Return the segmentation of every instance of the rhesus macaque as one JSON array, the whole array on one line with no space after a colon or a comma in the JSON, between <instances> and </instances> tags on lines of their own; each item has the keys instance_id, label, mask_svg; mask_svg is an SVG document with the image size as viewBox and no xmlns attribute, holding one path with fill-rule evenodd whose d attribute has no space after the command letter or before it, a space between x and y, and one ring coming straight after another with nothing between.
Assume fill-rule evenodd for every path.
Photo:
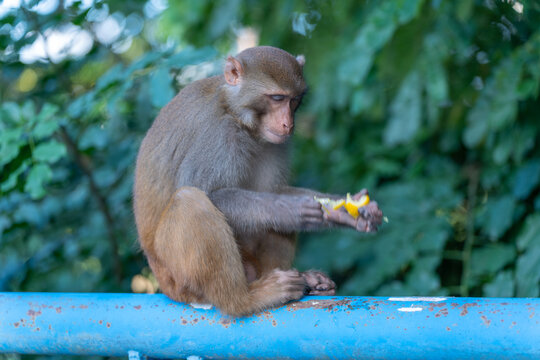
<instances>
[{"instance_id":1,"label":"rhesus macaque","mask_svg":"<svg viewBox=\"0 0 540 360\"><path fill-rule=\"evenodd\" d=\"M211 303L232 316L246 315L299 299L305 295L335 295L335 283L320 271L299 272L291 268L295 250L295 232L305 230L313 230L335 226L350 226L359 231L375 231L383 216L375 201L360 209L362 214L356 220L344 211L324 212L313 196L330 197L313 191L287 186L288 165L287 156L287 142L294 129L294 115L306 90L302 72L305 60L273 47L255 47L227 59L223 75L197 81L187 86L162 109L143 141L137 159L134 193L134 207L139 240L163 292L174 300L184 302Z\"/></svg>"}]
</instances>

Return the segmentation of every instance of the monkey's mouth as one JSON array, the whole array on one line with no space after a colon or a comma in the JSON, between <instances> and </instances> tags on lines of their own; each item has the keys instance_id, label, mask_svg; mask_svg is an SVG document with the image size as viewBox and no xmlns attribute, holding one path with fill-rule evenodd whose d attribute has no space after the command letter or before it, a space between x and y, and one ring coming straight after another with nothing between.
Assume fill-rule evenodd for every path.
<instances>
[{"instance_id":1,"label":"monkey's mouth","mask_svg":"<svg viewBox=\"0 0 540 360\"><path fill-rule=\"evenodd\" d=\"M264 127L264 131L263 132L262 137L269 142L276 144L280 144L284 142L289 138L292 133L292 131L288 133L283 134L279 134L273 131L266 127Z\"/></svg>"}]
</instances>

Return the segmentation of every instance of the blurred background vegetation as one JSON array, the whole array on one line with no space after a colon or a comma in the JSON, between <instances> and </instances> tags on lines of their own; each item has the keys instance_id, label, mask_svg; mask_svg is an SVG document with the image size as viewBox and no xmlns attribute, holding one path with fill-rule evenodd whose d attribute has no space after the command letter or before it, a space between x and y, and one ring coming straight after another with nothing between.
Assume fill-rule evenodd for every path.
<instances>
[{"instance_id":1,"label":"blurred background vegetation","mask_svg":"<svg viewBox=\"0 0 540 360\"><path fill-rule=\"evenodd\" d=\"M192 1L141 0L123 1L2 1L0 11L0 291L153 292L157 287L137 246L131 199L134 162L139 143L161 107L185 84L220 72L226 55L255 44L272 45L306 57L305 74L311 89L298 116L292 159L294 184L335 193L355 192L366 187L390 220L377 235L363 235L347 230L301 235L296 264L300 269L319 268L329 272L338 284L340 295L540 296L540 98L540 2L523 0L370 0L358 1L280 0L261 2L248 0Z\"/></svg>"}]
</instances>

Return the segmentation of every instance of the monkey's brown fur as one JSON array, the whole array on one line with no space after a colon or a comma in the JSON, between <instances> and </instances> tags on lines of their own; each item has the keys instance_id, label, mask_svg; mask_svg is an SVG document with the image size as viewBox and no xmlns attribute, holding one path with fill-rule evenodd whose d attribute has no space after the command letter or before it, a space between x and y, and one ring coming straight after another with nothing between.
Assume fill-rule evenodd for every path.
<instances>
[{"instance_id":1,"label":"monkey's brown fur","mask_svg":"<svg viewBox=\"0 0 540 360\"><path fill-rule=\"evenodd\" d=\"M185 302L212 303L226 313L237 316L245 315L301 298L306 291L312 294L334 294L335 285L327 276L318 272L301 273L290 269L293 260L296 231L328 227L332 222L367 228L376 226L380 221L375 203L373 215L352 224L350 218L342 220L343 214L325 216L310 190L287 187L287 137L292 133L294 113L306 88L302 74L303 58L296 58L282 50L270 47L246 49L235 58L229 57L223 75L201 80L187 86L160 112L142 143L137 160L134 194L134 206L139 240L163 292L172 299Z\"/></svg>"}]
</instances>

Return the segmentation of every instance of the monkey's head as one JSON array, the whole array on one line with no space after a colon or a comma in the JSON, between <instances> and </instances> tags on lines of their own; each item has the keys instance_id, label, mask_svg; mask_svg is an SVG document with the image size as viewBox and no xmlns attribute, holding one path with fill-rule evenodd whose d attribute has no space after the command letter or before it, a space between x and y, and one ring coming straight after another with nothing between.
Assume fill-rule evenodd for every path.
<instances>
[{"instance_id":1,"label":"monkey's head","mask_svg":"<svg viewBox=\"0 0 540 360\"><path fill-rule=\"evenodd\" d=\"M225 65L224 74L228 97L228 105L242 125L249 129L262 140L277 144L285 142L293 132L294 124L294 114L299 105L306 90L306 86L302 72L305 61L303 56L295 57L283 50L267 46L246 49L235 57L229 56Z\"/></svg>"}]
</instances>

